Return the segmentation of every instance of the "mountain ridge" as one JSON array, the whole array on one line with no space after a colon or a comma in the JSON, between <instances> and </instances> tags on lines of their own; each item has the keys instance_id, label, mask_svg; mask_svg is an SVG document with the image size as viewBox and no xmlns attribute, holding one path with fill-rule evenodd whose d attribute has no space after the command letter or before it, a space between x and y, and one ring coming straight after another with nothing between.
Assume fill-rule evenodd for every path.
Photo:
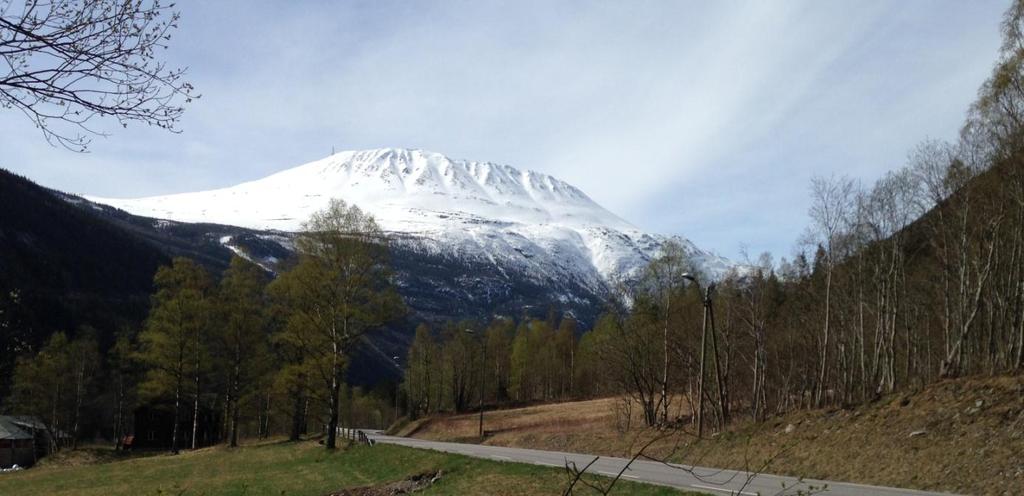
<instances>
[{"instance_id":1,"label":"mountain ridge","mask_svg":"<svg viewBox=\"0 0 1024 496\"><path fill-rule=\"evenodd\" d=\"M328 157L233 186L211 190L131 199L119 199L85 196L92 201L110 205L136 215L185 222L231 225L253 229L296 232L302 229L302 221L333 198L340 198L372 214L386 232L413 235L432 253L451 252L491 261L500 272L512 265L579 277L591 291L604 292L612 281L631 278L670 240L680 243L699 269L711 277L720 277L734 266L729 260L698 248L686 238L646 233L593 201L580 189L551 175L495 163L453 159L436 152L396 148L338 152Z\"/></svg>"}]
</instances>

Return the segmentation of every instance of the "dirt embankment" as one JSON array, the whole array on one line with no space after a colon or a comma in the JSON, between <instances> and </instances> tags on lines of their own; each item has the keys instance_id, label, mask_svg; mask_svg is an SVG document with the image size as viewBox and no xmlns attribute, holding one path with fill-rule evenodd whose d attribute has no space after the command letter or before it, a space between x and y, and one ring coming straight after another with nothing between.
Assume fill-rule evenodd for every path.
<instances>
[{"instance_id":1,"label":"dirt embankment","mask_svg":"<svg viewBox=\"0 0 1024 496\"><path fill-rule=\"evenodd\" d=\"M1024 495L1024 376L944 380L918 392L891 395L876 402L851 409L829 409L794 412L759 424L741 418L727 431L698 442L689 428L670 435L641 427L635 417L628 431L622 431L624 413L619 399L603 399L488 412L485 417L486 444L623 456L632 454L652 438L662 436L647 452L689 464L761 471L815 478L973 494ZM405 426L403 434L426 439L477 442L477 416L471 414L424 419Z\"/></svg>"}]
</instances>

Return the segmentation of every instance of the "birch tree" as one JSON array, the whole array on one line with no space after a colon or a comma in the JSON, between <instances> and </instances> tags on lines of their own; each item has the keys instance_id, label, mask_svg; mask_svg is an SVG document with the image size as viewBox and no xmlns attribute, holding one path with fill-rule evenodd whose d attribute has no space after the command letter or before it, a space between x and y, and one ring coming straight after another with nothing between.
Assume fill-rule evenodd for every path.
<instances>
[{"instance_id":1,"label":"birch tree","mask_svg":"<svg viewBox=\"0 0 1024 496\"><path fill-rule=\"evenodd\" d=\"M122 450L124 438L130 430L130 413L135 404L136 383L138 379L138 364L135 358L136 351L130 333L122 330L117 336L115 342L107 356L114 402L112 416L112 428L115 450Z\"/></svg>"},{"instance_id":2,"label":"birch tree","mask_svg":"<svg viewBox=\"0 0 1024 496\"><path fill-rule=\"evenodd\" d=\"M202 357L205 353L203 336L209 327L209 295L212 285L207 272L187 258L175 258L170 266L160 267L153 280L158 292L153 297L152 308L144 329L140 334L140 359L149 368L140 390L149 398L169 399L173 402L171 451L176 454L179 450L181 438L180 425L183 402L190 393L193 399L193 446L197 429Z\"/></svg>"},{"instance_id":3,"label":"birch tree","mask_svg":"<svg viewBox=\"0 0 1024 496\"><path fill-rule=\"evenodd\" d=\"M671 357L672 340L678 335L678 323L673 321L677 314L675 309L686 285L685 275L694 270L687 260L683 249L677 242L669 241L663 245L661 254L647 265L640 280L638 294L639 298L638 307L648 311L653 324L660 332L661 348L660 352L661 372L658 382L660 390L656 402L661 422L666 423L668 420L673 378L670 374L672 368ZM721 374L717 375L721 385Z\"/></svg>"},{"instance_id":4,"label":"birch tree","mask_svg":"<svg viewBox=\"0 0 1024 496\"><path fill-rule=\"evenodd\" d=\"M334 198L324 210L314 213L305 224L296 242L299 258L297 265L281 275L272 285L273 293L286 308L288 315L282 339L304 350L304 360L315 372L328 412L326 449L335 450L342 389L345 383L344 373L352 352L366 333L378 329L402 312L403 305L391 282L387 262L387 240L371 215Z\"/></svg>"},{"instance_id":5,"label":"birch tree","mask_svg":"<svg viewBox=\"0 0 1024 496\"><path fill-rule=\"evenodd\" d=\"M848 224L853 205L855 182L847 177L834 177L828 178L814 177L811 186L812 203L809 213L812 222L810 232L812 241L816 243L822 248L824 256L822 261L825 283L823 299L823 312L819 358L819 373L816 381L815 404L823 404L826 388L832 333L832 315L833 277L836 264L839 258L839 246L843 230Z\"/></svg>"},{"instance_id":6,"label":"birch tree","mask_svg":"<svg viewBox=\"0 0 1024 496\"><path fill-rule=\"evenodd\" d=\"M432 401L437 380L436 373L439 368L437 345L429 327L422 323L416 328L413 340L407 355L407 368L405 372L404 384L409 400L410 417L415 418L422 413L431 413L436 406Z\"/></svg>"},{"instance_id":7,"label":"birch tree","mask_svg":"<svg viewBox=\"0 0 1024 496\"><path fill-rule=\"evenodd\" d=\"M222 278L217 296L218 324L218 360L225 371L227 389L226 406L229 436L229 446L234 447L238 445L238 429L241 399L252 392L258 378L267 366L267 347L268 333L264 297L264 290L268 281L265 273L260 267L238 256L234 256Z\"/></svg>"}]
</instances>

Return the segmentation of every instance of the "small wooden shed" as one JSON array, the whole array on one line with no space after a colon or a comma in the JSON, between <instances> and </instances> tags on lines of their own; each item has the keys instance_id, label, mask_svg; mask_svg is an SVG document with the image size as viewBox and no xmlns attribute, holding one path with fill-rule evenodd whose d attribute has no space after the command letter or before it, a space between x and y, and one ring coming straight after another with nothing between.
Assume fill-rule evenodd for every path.
<instances>
[{"instance_id":1,"label":"small wooden shed","mask_svg":"<svg viewBox=\"0 0 1024 496\"><path fill-rule=\"evenodd\" d=\"M35 438L33 432L20 426L17 418L8 416L0 416L0 468L8 468L16 464L23 467L31 466L35 460Z\"/></svg>"}]
</instances>

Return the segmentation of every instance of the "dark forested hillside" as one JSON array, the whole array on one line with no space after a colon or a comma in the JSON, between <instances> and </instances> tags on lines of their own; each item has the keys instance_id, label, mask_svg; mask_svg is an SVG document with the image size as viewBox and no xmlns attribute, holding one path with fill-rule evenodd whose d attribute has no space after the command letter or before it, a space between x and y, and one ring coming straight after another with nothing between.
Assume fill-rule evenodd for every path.
<instances>
[{"instance_id":1,"label":"dark forested hillside","mask_svg":"<svg viewBox=\"0 0 1024 496\"><path fill-rule=\"evenodd\" d=\"M1 377L9 377L15 355L27 351L36 351L48 337L59 330L72 334L85 325L96 329L102 351L112 344L114 335L125 326L136 332L147 314L155 269L178 256L193 259L216 276L226 269L235 249L273 271L292 258L292 233L262 232L231 226L174 222L142 217L39 186L24 178L0 169L0 324L6 324L2 345ZM486 263L438 254L422 249L415 239L402 239L391 242L391 262L397 285L410 310L409 318L395 324L397 333L376 333L357 353L348 375L356 383L371 384L396 374L392 356L405 354L416 322L469 318L488 320L494 315L543 317L554 305L586 324L592 322L603 306L600 297L574 287L572 280L542 288L529 274L497 273ZM582 295L569 303L559 301L559 295L569 293Z\"/></svg>"},{"instance_id":2,"label":"dark forested hillside","mask_svg":"<svg viewBox=\"0 0 1024 496\"><path fill-rule=\"evenodd\" d=\"M59 330L71 332L84 325L106 330L138 323L146 316L154 271L169 260L161 251L137 236L63 200L52 192L21 177L0 169L0 313L0 378L9 378L13 359L19 350L36 349L52 333ZM109 339L110 332L100 337Z\"/></svg>"},{"instance_id":3,"label":"dark forested hillside","mask_svg":"<svg viewBox=\"0 0 1024 496\"><path fill-rule=\"evenodd\" d=\"M232 245L260 259L285 260L292 254L281 243L268 239L267 235L231 226L166 222L137 216L40 186L25 178L0 169L0 331L0 397L5 396L16 356L37 351L55 332L65 332L72 336L84 326L96 330L100 350L104 351L112 345L116 334L124 328L136 333L147 315L155 272L159 266L169 264L172 257L183 256L197 261L213 274L220 274L228 265L233 253L220 239L231 235ZM373 383L382 375L394 374L391 356L407 347L407 341L388 338L366 347L359 352L350 373L358 383Z\"/></svg>"}]
</instances>

